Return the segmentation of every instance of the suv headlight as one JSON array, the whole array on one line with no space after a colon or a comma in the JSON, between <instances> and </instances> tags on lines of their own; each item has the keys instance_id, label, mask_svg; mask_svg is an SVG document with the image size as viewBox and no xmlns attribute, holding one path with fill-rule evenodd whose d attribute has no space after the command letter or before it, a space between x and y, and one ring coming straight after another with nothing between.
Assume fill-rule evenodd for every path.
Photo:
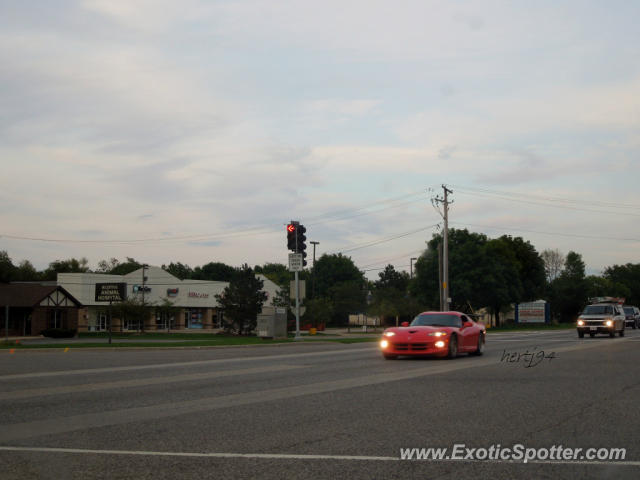
<instances>
[{"instance_id":1,"label":"suv headlight","mask_svg":"<svg viewBox=\"0 0 640 480\"><path fill-rule=\"evenodd\" d=\"M585 320L579 319L577 323L579 327L580 326L584 326L585 322L583 321Z\"/></svg>"},{"instance_id":2,"label":"suv headlight","mask_svg":"<svg viewBox=\"0 0 640 480\"><path fill-rule=\"evenodd\" d=\"M613 321L611 320L607 320L606 322L606 326L611 327L613 325Z\"/></svg>"}]
</instances>

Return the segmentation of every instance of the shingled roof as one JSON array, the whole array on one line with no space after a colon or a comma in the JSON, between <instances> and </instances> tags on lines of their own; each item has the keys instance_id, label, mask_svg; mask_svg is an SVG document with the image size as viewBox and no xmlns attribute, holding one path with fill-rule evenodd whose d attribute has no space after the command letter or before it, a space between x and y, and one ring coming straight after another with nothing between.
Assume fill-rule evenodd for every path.
<instances>
[{"instance_id":1,"label":"shingled roof","mask_svg":"<svg viewBox=\"0 0 640 480\"><path fill-rule=\"evenodd\" d=\"M23 284L0 284L0 306L19 307L34 307L39 306L41 302L55 291L59 291L71 300L77 307L81 306L80 302L77 300L67 291L63 287L52 285L30 284L25 283Z\"/></svg>"}]
</instances>

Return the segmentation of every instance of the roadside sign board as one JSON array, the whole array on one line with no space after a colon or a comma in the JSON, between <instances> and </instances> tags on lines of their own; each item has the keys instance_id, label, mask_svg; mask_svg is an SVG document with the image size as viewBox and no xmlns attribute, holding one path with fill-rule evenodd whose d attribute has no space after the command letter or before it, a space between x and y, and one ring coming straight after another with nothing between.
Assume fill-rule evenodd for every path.
<instances>
[{"instance_id":1,"label":"roadside sign board","mask_svg":"<svg viewBox=\"0 0 640 480\"><path fill-rule=\"evenodd\" d=\"M530 302L517 304L515 314L517 323L546 323L549 319L549 307L547 303L543 301L541 302Z\"/></svg>"},{"instance_id":2,"label":"roadside sign board","mask_svg":"<svg viewBox=\"0 0 640 480\"><path fill-rule=\"evenodd\" d=\"M299 280L299 284L300 298L301 300L306 298L306 281L304 280ZM295 280L291 280L290 283L290 299L295 300L296 296Z\"/></svg>"},{"instance_id":3,"label":"roadside sign board","mask_svg":"<svg viewBox=\"0 0 640 480\"><path fill-rule=\"evenodd\" d=\"M95 288L95 302L123 302L126 298L126 283L120 282L116 283L96 283Z\"/></svg>"},{"instance_id":4,"label":"roadside sign board","mask_svg":"<svg viewBox=\"0 0 640 480\"><path fill-rule=\"evenodd\" d=\"M289 271L294 272L303 270L303 258L302 254L298 253L290 253L289 256Z\"/></svg>"}]
</instances>

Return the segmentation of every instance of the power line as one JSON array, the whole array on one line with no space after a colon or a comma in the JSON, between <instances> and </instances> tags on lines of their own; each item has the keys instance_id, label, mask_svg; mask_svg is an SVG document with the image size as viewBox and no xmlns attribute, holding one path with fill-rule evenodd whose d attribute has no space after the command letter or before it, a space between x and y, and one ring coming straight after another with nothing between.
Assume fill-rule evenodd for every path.
<instances>
[{"instance_id":1,"label":"power line","mask_svg":"<svg viewBox=\"0 0 640 480\"><path fill-rule=\"evenodd\" d=\"M53 243L87 244L104 245L124 245L142 243L151 243L160 242L164 243L189 241L193 242L247 236L271 234L279 233L281 225L269 224L227 233L206 233L174 237L160 237L135 239L93 240L79 239L49 238L37 236L17 235L0 233L0 237L17 240L46 242ZM310 218L325 219L308 225L318 225L378 213L387 209L396 208L421 201L421 198L404 202L398 202L424 192L414 192L400 196L382 200L351 209L352 212L362 212L354 215L343 215L350 210L345 210L338 212L331 212ZM370 211L360 211L390 202L389 206Z\"/></svg>"},{"instance_id":2,"label":"power line","mask_svg":"<svg viewBox=\"0 0 640 480\"><path fill-rule=\"evenodd\" d=\"M494 226L473 224L461 222L449 222L458 225L479 228L484 228L496 230L511 230L529 233L541 234L555 236L560 236L576 238L582 238L604 240L626 241L633 242L640 242L640 239L636 238L627 238L613 237L589 235L573 234L557 232L550 232L525 229L516 227Z\"/></svg>"},{"instance_id":3,"label":"power line","mask_svg":"<svg viewBox=\"0 0 640 480\"><path fill-rule=\"evenodd\" d=\"M558 202L579 205L584 204L588 204L596 206L613 207L627 208L640 209L640 204L628 204L617 202L608 202L591 200L586 203L583 199L579 200L570 199L562 197L536 195L528 193L514 192L476 187L471 187L451 185L457 189L475 192L479 192L520 198L522 197L544 201Z\"/></svg>"},{"instance_id":4,"label":"power line","mask_svg":"<svg viewBox=\"0 0 640 480\"><path fill-rule=\"evenodd\" d=\"M313 222L317 220L320 220L326 217L337 217L354 212L367 209L377 205L389 203L393 203L418 195L422 195L425 193L421 191L416 191L410 193L399 196L372 202L356 208L352 208L331 212L330 212L313 217L314 216L310 217L305 221L309 222Z\"/></svg>"},{"instance_id":5,"label":"power line","mask_svg":"<svg viewBox=\"0 0 640 480\"><path fill-rule=\"evenodd\" d=\"M492 197L519 203L565 209L610 215L616 215L640 217L640 213L623 212L617 211L599 210L566 205L568 204L562 205L555 203L561 200L543 200L552 203L543 203L543 201L527 200L516 198L516 194L493 193L482 191L464 191L464 188L458 188L455 190L463 195ZM566 201L564 202L568 203L576 204L578 202ZM623 208L634 208L633 206L627 205ZM620 205L607 205L617 207Z\"/></svg>"},{"instance_id":6,"label":"power line","mask_svg":"<svg viewBox=\"0 0 640 480\"><path fill-rule=\"evenodd\" d=\"M406 237L435 227L439 224L432 225L409 231L398 234L380 239L367 242L350 247L334 250L333 253L344 253L361 249L376 245L397 239Z\"/></svg>"},{"instance_id":7,"label":"power line","mask_svg":"<svg viewBox=\"0 0 640 480\"><path fill-rule=\"evenodd\" d=\"M378 271L383 270L387 267L386 266L385 267L375 268L362 270L363 272ZM410 267L410 265L400 265L395 268L403 268Z\"/></svg>"},{"instance_id":8,"label":"power line","mask_svg":"<svg viewBox=\"0 0 640 480\"><path fill-rule=\"evenodd\" d=\"M372 266L390 262L394 260L398 260L399 259L408 257L415 254L421 253L425 250L423 249L419 249L421 250L416 250L400 255L385 259L385 260L376 261L365 265L361 268L367 268Z\"/></svg>"}]
</instances>

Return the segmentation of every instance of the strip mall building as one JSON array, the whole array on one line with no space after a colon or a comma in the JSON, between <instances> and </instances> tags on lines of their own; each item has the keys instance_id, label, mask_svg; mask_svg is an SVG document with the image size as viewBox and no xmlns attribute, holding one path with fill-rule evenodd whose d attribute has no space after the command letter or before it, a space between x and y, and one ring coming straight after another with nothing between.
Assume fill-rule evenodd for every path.
<instances>
[{"instance_id":1,"label":"strip mall building","mask_svg":"<svg viewBox=\"0 0 640 480\"><path fill-rule=\"evenodd\" d=\"M221 327L222 314L215 296L221 294L228 283L224 282L193 280L180 280L159 267L152 266L144 269L144 277L142 268L126 275L115 275L91 273L76 273L58 274L57 284L72 295L83 307L76 326L80 332L108 330L109 302L96 301L96 284L105 283L112 284L125 283L126 298L139 300L152 307L158 307L171 302L173 312L167 313L161 308L150 308L148 317L144 319L144 330L209 330ZM263 289L268 295L261 314L269 314L274 308L271 304L279 289L275 283L262 275L256 275L264 282ZM119 318L112 314L113 331L136 331L141 329L139 318Z\"/></svg>"}]
</instances>

